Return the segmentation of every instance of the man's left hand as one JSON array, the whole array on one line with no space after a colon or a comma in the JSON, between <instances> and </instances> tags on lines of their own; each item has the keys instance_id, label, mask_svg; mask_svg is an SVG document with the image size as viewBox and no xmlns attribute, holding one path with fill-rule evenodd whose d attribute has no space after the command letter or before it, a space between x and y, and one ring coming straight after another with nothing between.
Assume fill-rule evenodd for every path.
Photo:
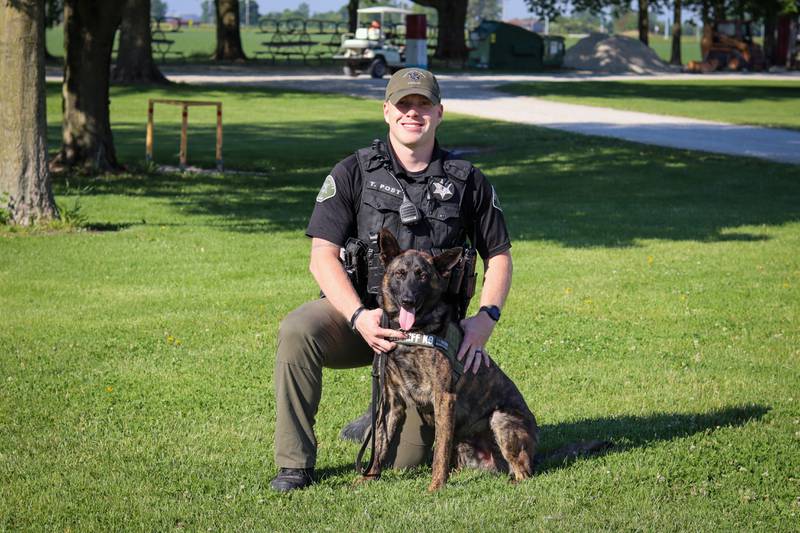
<instances>
[{"instance_id":1,"label":"man's left hand","mask_svg":"<svg viewBox=\"0 0 800 533\"><path fill-rule=\"evenodd\" d=\"M456 359L464 361L464 367L466 372L472 369L473 375L477 373L482 364L488 368L491 364L491 360L484 348L495 326L495 321L490 318L485 312L481 312L471 317L462 320L460 324L464 332L464 336Z\"/></svg>"}]
</instances>

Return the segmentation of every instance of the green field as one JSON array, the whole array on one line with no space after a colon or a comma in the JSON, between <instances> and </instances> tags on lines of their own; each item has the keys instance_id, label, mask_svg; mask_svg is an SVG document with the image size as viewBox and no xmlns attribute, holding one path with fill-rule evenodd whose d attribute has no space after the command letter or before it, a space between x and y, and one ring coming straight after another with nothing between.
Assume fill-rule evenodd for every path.
<instances>
[{"instance_id":1,"label":"green field","mask_svg":"<svg viewBox=\"0 0 800 533\"><path fill-rule=\"evenodd\" d=\"M170 53L165 56L167 61L185 61L195 62L208 60L214 50L216 39L215 28L210 25L198 25L193 27L184 27L178 32L167 32L162 37L175 42L169 45ZM250 28L242 26L241 31L242 45L247 56L251 58L257 58L256 52L268 49L264 42L269 42L275 37L270 33L263 33L257 28ZM49 52L56 57L63 57L63 27L54 27L46 31L46 41ZM701 60L699 42L694 36L682 38L682 60L684 64L691 60ZM650 45L663 60L670 61L671 40L658 35L650 35ZM334 36L328 35L317 35L310 38L321 43L330 43ZM336 48L328 46L316 46L314 51L329 53ZM567 37L565 41L568 49L580 39ZM160 45L154 45L154 52L156 59L161 60Z\"/></svg>"},{"instance_id":2,"label":"green field","mask_svg":"<svg viewBox=\"0 0 800 533\"><path fill-rule=\"evenodd\" d=\"M800 129L800 81L744 80L638 80L632 81L542 82L524 82L505 85L499 89L513 94L531 96L561 102L598 106L624 110L687 117L731 123L793 129Z\"/></svg>"},{"instance_id":3,"label":"green field","mask_svg":"<svg viewBox=\"0 0 800 533\"><path fill-rule=\"evenodd\" d=\"M429 468L387 473L382 481L354 488L352 465L357 446L337 439L342 424L362 413L369 399L369 368L326 373L318 423L320 484L285 497L270 493L274 407L271 376L278 322L289 310L318 294L307 268L309 244L303 232L318 189L333 163L384 131L379 102L278 90L176 86L153 91L113 86L110 99L115 142L127 174L57 178L56 193L61 206L85 216L88 227L80 232L0 231L0 530L136 531L417 531L654 530L661 531L796 530L800 509L800 167L755 160L670 150L448 114L440 132L443 144L467 149L496 186L514 240L514 287L488 349L518 385L539 420L544 451L578 439L607 438L616 444L607 455L563 464L545 464L532 479L515 486L500 477L468 471L456 473L443 491L428 495ZM188 175L147 173L142 165L146 98L161 96L224 100L227 165L246 173ZM213 113L191 110L190 163L213 167ZM159 108L156 161L175 164L179 115ZM60 86L49 86L50 145L59 137Z\"/></svg>"}]
</instances>

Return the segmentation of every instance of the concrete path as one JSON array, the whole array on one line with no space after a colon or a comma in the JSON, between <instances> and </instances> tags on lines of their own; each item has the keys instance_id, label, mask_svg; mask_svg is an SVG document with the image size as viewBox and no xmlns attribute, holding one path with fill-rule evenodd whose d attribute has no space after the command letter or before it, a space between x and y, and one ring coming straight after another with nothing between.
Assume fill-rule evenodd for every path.
<instances>
[{"instance_id":1,"label":"concrete path","mask_svg":"<svg viewBox=\"0 0 800 533\"><path fill-rule=\"evenodd\" d=\"M500 120L529 124L582 134L597 135L662 146L734 155L742 155L800 165L800 131L734 125L686 118L615 110L608 108L559 103L530 97L512 96L498 91L496 87L503 84L522 81L610 81L643 79L639 76L606 76L588 73L567 73L552 75L501 75L447 74L437 76L440 82L446 111ZM164 69L171 81L187 83L251 85L288 88L382 99L386 82L365 77L349 78L333 70L301 70L278 72L268 69L259 70L237 67L213 68L188 66ZM800 71L781 74L726 74L702 75L670 74L646 77L659 80L740 79L790 80L798 82L798 93L800 98Z\"/></svg>"},{"instance_id":2,"label":"concrete path","mask_svg":"<svg viewBox=\"0 0 800 533\"><path fill-rule=\"evenodd\" d=\"M630 80L632 76L606 76L570 74L540 76L530 75L456 75L439 75L445 110L487 118L535 125L583 134L604 136L655 145L733 155L743 155L800 165L800 132L787 130L734 125L694 119L615 110L608 108L559 103L530 97L512 96L496 90L499 85L519 81L605 81ZM189 83L229 83L283 87L382 99L386 80L374 80L366 77L350 78L338 74L300 73L235 75L167 72L171 80ZM800 98L800 72L780 75L724 75L702 76L679 74L665 75L650 79L783 79L797 81Z\"/></svg>"}]
</instances>

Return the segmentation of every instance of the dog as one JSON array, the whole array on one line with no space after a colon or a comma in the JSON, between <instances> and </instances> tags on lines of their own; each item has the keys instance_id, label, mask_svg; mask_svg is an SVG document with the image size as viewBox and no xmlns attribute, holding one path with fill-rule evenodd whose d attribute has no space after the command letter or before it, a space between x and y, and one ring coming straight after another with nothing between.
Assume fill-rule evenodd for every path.
<instances>
[{"instance_id":1,"label":"dog","mask_svg":"<svg viewBox=\"0 0 800 533\"><path fill-rule=\"evenodd\" d=\"M510 474L513 482L522 481L533 474L538 435L536 420L518 389L509 377L494 363L475 374L463 370L454 355L461 340L452 331L460 332L455 307L444 299L451 271L463 254L462 248L449 249L434 257L425 252L413 250L401 251L397 241L390 231L383 229L379 235L381 259L385 267L379 302L389 321L389 327L407 332L410 338L426 340L427 344L412 344L399 340L396 348L387 354L382 398L376 424L372 466L363 476L363 480L378 478L388 455L390 444L397 437L407 409L416 408L425 423L435 428L435 442L430 491L436 491L445 485L451 468L472 467ZM445 344L449 345L450 355L440 348Z\"/></svg>"}]
</instances>

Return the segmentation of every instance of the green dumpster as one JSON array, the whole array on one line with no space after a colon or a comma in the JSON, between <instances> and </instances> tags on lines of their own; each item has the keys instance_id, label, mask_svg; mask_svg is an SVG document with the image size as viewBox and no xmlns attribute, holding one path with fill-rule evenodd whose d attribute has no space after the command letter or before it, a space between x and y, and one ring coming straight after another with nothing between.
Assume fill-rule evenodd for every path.
<instances>
[{"instance_id":1,"label":"green dumpster","mask_svg":"<svg viewBox=\"0 0 800 533\"><path fill-rule=\"evenodd\" d=\"M562 64L565 47L563 38L556 36L543 36L520 27L497 21L482 21L480 25L470 32L470 52L468 60L469 66L480 68L530 71L548 68L559 68Z\"/></svg>"}]
</instances>

